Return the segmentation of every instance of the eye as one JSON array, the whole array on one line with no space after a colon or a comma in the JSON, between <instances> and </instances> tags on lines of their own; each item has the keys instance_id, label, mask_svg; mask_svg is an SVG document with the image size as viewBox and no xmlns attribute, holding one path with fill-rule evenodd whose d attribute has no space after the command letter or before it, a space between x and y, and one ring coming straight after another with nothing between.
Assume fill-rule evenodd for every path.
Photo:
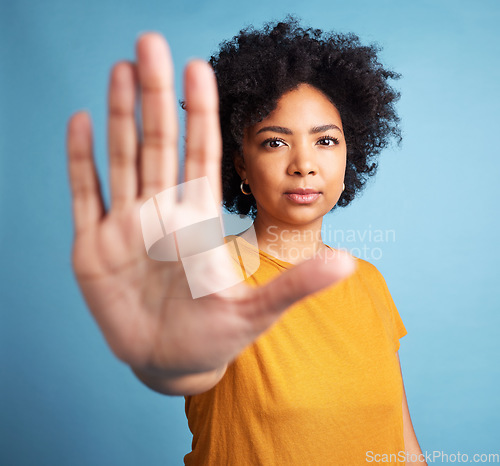
<instances>
[{"instance_id":1,"label":"eye","mask_svg":"<svg viewBox=\"0 0 500 466\"><path fill-rule=\"evenodd\" d=\"M284 146L286 146L286 144L284 140L280 138L271 138L262 142L261 146L268 148L276 148Z\"/></svg>"},{"instance_id":2,"label":"eye","mask_svg":"<svg viewBox=\"0 0 500 466\"><path fill-rule=\"evenodd\" d=\"M323 136L325 137L321 137L317 142L317 144L324 146L334 146L339 144L339 139L334 137L328 136Z\"/></svg>"}]
</instances>

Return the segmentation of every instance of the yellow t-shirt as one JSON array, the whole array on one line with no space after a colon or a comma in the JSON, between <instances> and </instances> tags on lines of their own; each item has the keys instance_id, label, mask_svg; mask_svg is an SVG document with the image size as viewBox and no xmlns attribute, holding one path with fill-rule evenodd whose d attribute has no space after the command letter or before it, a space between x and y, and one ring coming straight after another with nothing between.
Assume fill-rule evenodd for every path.
<instances>
[{"instance_id":1,"label":"yellow t-shirt","mask_svg":"<svg viewBox=\"0 0 500 466\"><path fill-rule=\"evenodd\" d=\"M357 259L357 268L353 275L336 285L306 298L288 310L276 324L242 352L228 368L222 380L212 389L202 394L186 397L186 413L190 430L193 434L192 451L183 458L186 465L287 465L321 465L352 466L364 464L375 454L397 454L404 451L402 409L402 381L396 353L399 348L399 339L407 333L382 276L375 266L361 259ZM292 265L260 251L260 268L247 281L255 287L263 284Z\"/></svg>"}]
</instances>

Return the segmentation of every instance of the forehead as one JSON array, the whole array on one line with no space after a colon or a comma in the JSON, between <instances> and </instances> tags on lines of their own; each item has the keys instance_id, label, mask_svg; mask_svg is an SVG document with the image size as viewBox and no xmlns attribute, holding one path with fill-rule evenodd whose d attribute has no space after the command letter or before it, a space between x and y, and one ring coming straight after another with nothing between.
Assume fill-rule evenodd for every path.
<instances>
[{"instance_id":1,"label":"forehead","mask_svg":"<svg viewBox=\"0 0 500 466\"><path fill-rule=\"evenodd\" d=\"M326 95L318 89L308 84L301 84L296 88L287 92L280 97L277 103L277 107L264 119L250 128L250 132L256 133L261 128L268 125L277 125L287 127L293 130L303 129L330 124L334 124L341 129L341 117L336 107Z\"/></svg>"}]
</instances>

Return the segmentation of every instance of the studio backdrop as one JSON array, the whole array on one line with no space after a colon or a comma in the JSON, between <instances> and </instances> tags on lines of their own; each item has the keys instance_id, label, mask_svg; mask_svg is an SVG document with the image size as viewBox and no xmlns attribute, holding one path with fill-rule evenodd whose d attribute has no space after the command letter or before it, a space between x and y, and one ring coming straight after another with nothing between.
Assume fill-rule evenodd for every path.
<instances>
[{"instance_id":1,"label":"studio backdrop","mask_svg":"<svg viewBox=\"0 0 500 466\"><path fill-rule=\"evenodd\" d=\"M410 411L421 447L441 464L445 454L500 454L499 399L500 370L499 227L498 213L500 166L498 143L500 96L500 3L494 0L468 1L323 0L185 1L50 0L43 2L2 0L0 10L0 463L7 465L121 465L179 465L190 450L191 436L185 419L183 398L162 396L143 386L126 366L112 355L80 294L71 269L72 217L65 148L66 122L73 112L86 108L93 120L97 163L106 199L109 194L106 145L107 89L110 69L117 60L134 58L134 44L140 32L159 31L169 40L176 69L176 89L182 98L182 68L191 57L209 58L221 41L230 38L245 26L296 15L305 26L358 34L364 43L378 42L383 63L403 76L394 85L402 93L398 105L403 135L402 144L382 151L378 172L358 199L328 215L323 227L324 240L333 247L344 248L374 264L384 276L409 334L401 340L400 355Z\"/></svg>"}]
</instances>

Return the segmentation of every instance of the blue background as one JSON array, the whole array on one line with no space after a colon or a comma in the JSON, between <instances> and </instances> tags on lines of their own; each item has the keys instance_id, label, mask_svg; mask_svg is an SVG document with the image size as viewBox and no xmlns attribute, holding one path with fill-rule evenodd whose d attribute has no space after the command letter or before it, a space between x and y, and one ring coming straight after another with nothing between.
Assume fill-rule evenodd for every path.
<instances>
[{"instance_id":1,"label":"blue background","mask_svg":"<svg viewBox=\"0 0 500 466\"><path fill-rule=\"evenodd\" d=\"M381 257L372 261L384 275L409 333L402 341L400 354L413 423L423 450L450 453L500 453L499 400L497 387L500 383L498 202L500 171L499 135L500 81L500 3L493 1L428 0L424 1L254 0L246 3L222 0L192 2L91 0L83 2L55 0L36 2L2 0L0 7L0 395L0 464L13 465L178 465L189 450L191 437L184 416L183 399L160 396L141 385L126 366L113 357L81 298L70 268L70 251L73 231L65 154L65 128L69 115L80 108L88 109L93 117L97 158L102 180L107 180L106 153L106 98L108 73L115 60L133 58L135 40L141 31L158 30L167 37L173 50L179 92L182 67L190 57L209 57L221 40L232 37L242 27L295 13L313 27L356 33L366 42L377 41L383 46L382 61L404 75L395 85L403 92L399 107L404 135L403 146L383 152L378 175L355 203L328 216L324 227L363 232L394 230L395 240L383 242L347 242L346 247L380 248Z\"/></svg>"}]
</instances>

